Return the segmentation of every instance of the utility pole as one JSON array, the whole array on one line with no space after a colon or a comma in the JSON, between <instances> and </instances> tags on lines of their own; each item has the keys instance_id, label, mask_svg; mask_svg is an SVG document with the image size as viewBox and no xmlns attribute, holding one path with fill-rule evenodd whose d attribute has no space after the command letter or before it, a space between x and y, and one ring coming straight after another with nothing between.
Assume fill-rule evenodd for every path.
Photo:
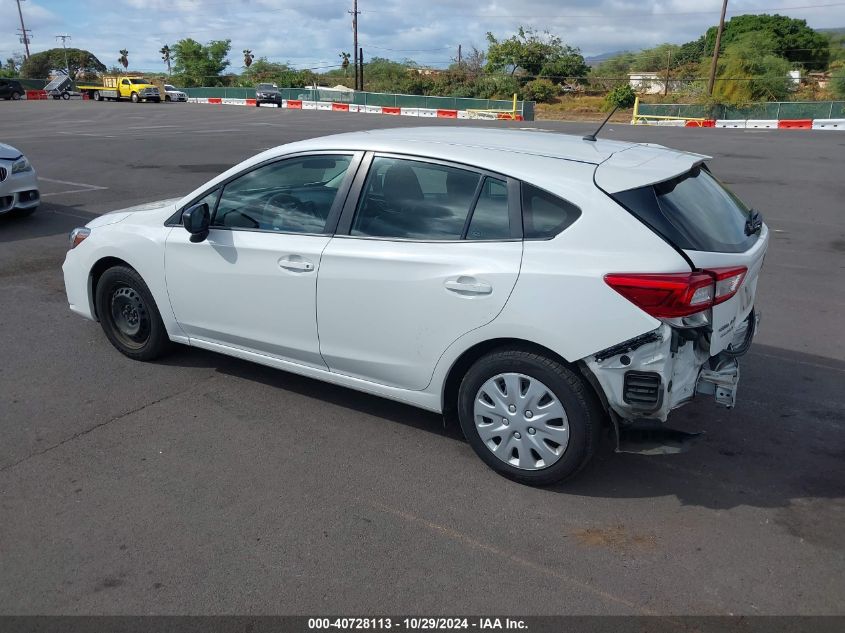
<instances>
[{"instance_id":1,"label":"utility pole","mask_svg":"<svg viewBox=\"0 0 845 633\"><path fill-rule=\"evenodd\" d=\"M359 73L359 58L358 35L358 15L361 13L358 10L358 0L353 0L353 10L347 12L352 15L354 62L355 90L360 90L358 81Z\"/></svg>"},{"instance_id":2,"label":"utility pole","mask_svg":"<svg viewBox=\"0 0 845 633\"><path fill-rule=\"evenodd\" d=\"M359 68L360 78L359 82L360 90L363 91L364 89L364 71L363 54L363 50L361 47L359 50Z\"/></svg>"},{"instance_id":3,"label":"utility pole","mask_svg":"<svg viewBox=\"0 0 845 633\"><path fill-rule=\"evenodd\" d=\"M62 41L66 66L66 72L68 77L70 77L70 73L67 55L66 46L66 39L72 39L70 35L66 34L61 35L56 35L56 40L61 39Z\"/></svg>"},{"instance_id":4,"label":"utility pole","mask_svg":"<svg viewBox=\"0 0 845 633\"><path fill-rule=\"evenodd\" d=\"M462 49L461 44L458 45L457 54L457 60L458 68L460 69L462 65Z\"/></svg>"},{"instance_id":5,"label":"utility pole","mask_svg":"<svg viewBox=\"0 0 845 633\"><path fill-rule=\"evenodd\" d=\"M714 87L716 70L720 47L721 37L723 32L728 0L723 0L723 4L721 12L720 20L717 32L712 60L708 85L708 95L712 95Z\"/></svg>"},{"instance_id":6,"label":"utility pole","mask_svg":"<svg viewBox=\"0 0 845 633\"><path fill-rule=\"evenodd\" d=\"M667 61L666 76L664 90L664 95L665 97L668 93L669 84L670 78L671 53L671 48L667 53Z\"/></svg>"},{"instance_id":7,"label":"utility pole","mask_svg":"<svg viewBox=\"0 0 845 633\"><path fill-rule=\"evenodd\" d=\"M22 0L17 0L17 6L19 14L21 26L21 42L25 44L26 58L27 60L30 56L29 45L29 40L28 31L25 26L20 3Z\"/></svg>"}]
</instances>

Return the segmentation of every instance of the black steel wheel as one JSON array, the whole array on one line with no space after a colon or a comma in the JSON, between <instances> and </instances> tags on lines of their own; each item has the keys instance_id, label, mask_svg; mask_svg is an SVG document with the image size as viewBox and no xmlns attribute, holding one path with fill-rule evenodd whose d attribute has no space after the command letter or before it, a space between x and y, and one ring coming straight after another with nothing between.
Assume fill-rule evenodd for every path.
<instances>
[{"instance_id":1,"label":"black steel wheel","mask_svg":"<svg viewBox=\"0 0 845 633\"><path fill-rule=\"evenodd\" d=\"M108 339L120 352L132 359L146 361L152 360L164 353L169 345L169 339L151 293L141 277L133 268L118 266L109 269L103 273L98 282L96 290L96 306L101 325Z\"/></svg>"}]
</instances>

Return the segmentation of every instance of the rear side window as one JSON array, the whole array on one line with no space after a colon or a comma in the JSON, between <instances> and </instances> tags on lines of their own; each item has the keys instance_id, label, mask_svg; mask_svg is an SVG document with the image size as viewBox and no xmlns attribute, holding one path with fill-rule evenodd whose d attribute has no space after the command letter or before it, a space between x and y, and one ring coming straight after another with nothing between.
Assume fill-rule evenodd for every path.
<instances>
[{"instance_id":1,"label":"rear side window","mask_svg":"<svg viewBox=\"0 0 845 633\"><path fill-rule=\"evenodd\" d=\"M482 176L475 172L438 164L376 156L371 166L351 229L350 234L356 236L426 240L461 240L482 183ZM491 221L485 222L481 216L475 227L476 235L473 239L486 239L496 231ZM505 205L504 219L507 220L507 206ZM489 210L486 215L493 214L496 210Z\"/></svg>"},{"instance_id":2,"label":"rear side window","mask_svg":"<svg viewBox=\"0 0 845 633\"><path fill-rule=\"evenodd\" d=\"M736 253L745 251L756 241L756 234L747 235L745 226L751 217L752 211L705 169L698 167L683 176L661 183L613 194L613 198L665 239L679 248L687 250Z\"/></svg>"},{"instance_id":3,"label":"rear side window","mask_svg":"<svg viewBox=\"0 0 845 633\"><path fill-rule=\"evenodd\" d=\"M522 183L522 206L524 239L549 239L555 236L571 225L580 215L580 209L574 205L552 194L527 183Z\"/></svg>"}]
</instances>

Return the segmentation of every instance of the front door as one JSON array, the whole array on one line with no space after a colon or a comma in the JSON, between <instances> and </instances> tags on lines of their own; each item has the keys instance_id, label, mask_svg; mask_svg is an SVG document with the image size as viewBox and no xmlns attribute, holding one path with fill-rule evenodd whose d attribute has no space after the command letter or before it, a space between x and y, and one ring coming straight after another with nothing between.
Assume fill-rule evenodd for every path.
<instances>
[{"instance_id":1,"label":"front door","mask_svg":"<svg viewBox=\"0 0 845 633\"><path fill-rule=\"evenodd\" d=\"M257 167L231 180L195 203L208 203L212 213L212 224L208 238L200 243L191 243L189 232L176 228L169 234L166 246L166 270L168 291L177 321L191 340L217 343L307 365L326 368L319 355L316 315L317 278L322 253L328 241L349 183L353 155L332 154L291 157Z\"/></svg>"}]
</instances>

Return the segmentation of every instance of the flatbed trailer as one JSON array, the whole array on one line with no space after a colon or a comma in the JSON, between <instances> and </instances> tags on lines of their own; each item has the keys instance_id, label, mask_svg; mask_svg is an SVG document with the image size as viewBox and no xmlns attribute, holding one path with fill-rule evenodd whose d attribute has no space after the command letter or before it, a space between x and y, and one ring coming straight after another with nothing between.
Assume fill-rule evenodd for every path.
<instances>
[{"instance_id":1,"label":"flatbed trailer","mask_svg":"<svg viewBox=\"0 0 845 633\"><path fill-rule=\"evenodd\" d=\"M106 75L102 77L102 85L94 84L78 85L77 90L95 101L128 99L136 103L140 101L150 101L158 103L162 101L162 96L157 86L153 85L146 79L140 76Z\"/></svg>"}]
</instances>

